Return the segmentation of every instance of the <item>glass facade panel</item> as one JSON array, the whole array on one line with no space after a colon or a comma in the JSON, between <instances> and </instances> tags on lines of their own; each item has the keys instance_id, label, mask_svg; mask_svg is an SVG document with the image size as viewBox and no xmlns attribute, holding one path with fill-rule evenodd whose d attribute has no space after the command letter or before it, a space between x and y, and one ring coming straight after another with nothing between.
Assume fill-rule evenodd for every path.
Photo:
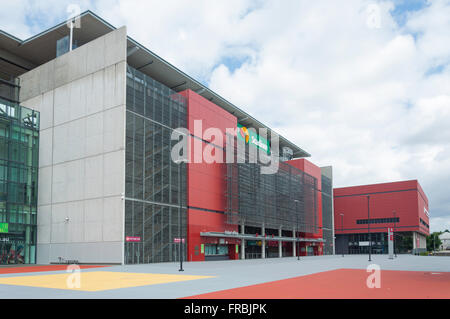
<instances>
[{"instance_id":1,"label":"glass facade panel","mask_svg":"<svg viewBox=\"0 0 450 319\"><path fill-rule=\"evenodd\" d=\"M261 227L262 223L267 228L277 229L281 227L289 231L294 227L303 233L318 233L317 187L317 179L286 163L280 161L278 172L274 174L261 174L260 164L248 163L234 163L227 164L227 171L226 175L227 183L226 195L227 199L226 215L228 224L240 224L244 222L247 226Z\"/></svg>"},{"instance_id":2,"label":"glass facade panel","mask_svg":"<svg viewBox=\"0 0 450 319\"><path fill-rule=\"evenodd\" d=\"M39 142L39 113L12 102L0 99L0 221L4 226L0 231L0 264L35 263L36 247L37 209L38 154Z\"/></svg>"},{"instance_id":3,"label":"glass facade panel","mask_svg":"<svg viewBox=\"0 0 450 319\"><path fill-rule=\"evenodd\" d=\"M321 178L322 194L322 198L323 236L324 241L325 239L324 248L324 255L332 255L333 253L334 238L333 237L333 208L332 204L333 199L332 194L332 180L322 174Z\"/></svg>"},{"instance_id":4,"label":"glass facade panel","mask_svg":"<svg viewBox=\"0 0 450 319\"><path fill-rule=\"evenodd\" d=\"M9 74L6 73L1 70L0 71L0 98L10 102L18 102L18 95L19 91L18 80Z\"/></svg>"},{"instance_id":5,"label":"glass facade panel","mask_svg":"<svg viewBox=\"0 0 450 319\"><path fill-rule=\"evenodd\" d=\"M228 245L210 244L206 244L205 247L205 256L216 256L221 255L219 256L224 256L229 254Z\"/></svg>"},{"instance_id":6,"label":"glass facade panel","mask_svg":"<svg viewBox=\"0 0 450 319\"><path fill-rule=\"evenodd\" d=\"M186 127L187 115L187 104L185 98L144 74L128 66L127 73L126 151L125 224L125 236L140 237L140 242L125 243L125 262L129 264L178 261L180 257L179 244L175 242L178 237L186 238L187 221L186 216L186 164L177 164L171 161L171 149L177 142L170 139L173 130L180 127ZM186 249L184 244L183 255L186 260ZM180 212L180 201L182 208Z\"/></svg>"}]
</instances>

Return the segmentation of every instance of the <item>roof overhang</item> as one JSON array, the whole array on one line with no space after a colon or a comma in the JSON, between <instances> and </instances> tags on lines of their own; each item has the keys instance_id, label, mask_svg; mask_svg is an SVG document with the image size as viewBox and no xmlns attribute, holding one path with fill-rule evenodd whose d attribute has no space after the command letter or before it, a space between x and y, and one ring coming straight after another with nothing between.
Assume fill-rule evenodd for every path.
<instances>
[{"instance_id":1,"label":"roof overhang","mask_svg":"<svg viewBox=\"0 0 450 319\"><path fill-rule=\"evenodd\" d=\"M326 241L321 238L295 238L291 237L273 236L259 236L248 234L231 233L209 232L201 232L200 235L202 237L226 238L233 239L242 239L246 240L259 241L263 240L268 241L296 242L314 242L321 243Z\"/></svg>"}]
</instances>

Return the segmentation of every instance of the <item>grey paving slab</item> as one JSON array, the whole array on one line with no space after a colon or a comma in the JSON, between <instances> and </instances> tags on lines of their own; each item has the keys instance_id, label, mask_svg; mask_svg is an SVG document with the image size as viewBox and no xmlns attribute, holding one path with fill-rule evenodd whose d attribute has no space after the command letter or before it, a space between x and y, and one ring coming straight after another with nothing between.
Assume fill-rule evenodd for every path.
<instances>
[{"instance_id":1,"label":"grey paving slab","mask_svg":"<svg viewBox=\"0 0 450 319\"><path fill-rule=\"evenodd\" d=\"M368 261L368 255L348 255L344 257L336 255L327 256L302 257L300 261L295 258L202 262L184 263L185 272L179 273L179 263L167 263L140 265L133 265L113 266L106 268L83 269L82 272L108 271L133 273L174 274L215 276L211 278L189 281L110 290L94 292L4 285L0 285L0 298L66 298L70 299L87 298L126 298L167 299L178 298L251 285L344 268L357 269L366 269L369 264L377 264L384 270L422 271L429 272L450 272L450 257L432 257L405 255L400 255L393 260L389 260L387 255L372 255L372 262ZM4 274L0 277L27 276L64 273L64 271L47 272L14 274Z\"/></svg>"}]
</instances>

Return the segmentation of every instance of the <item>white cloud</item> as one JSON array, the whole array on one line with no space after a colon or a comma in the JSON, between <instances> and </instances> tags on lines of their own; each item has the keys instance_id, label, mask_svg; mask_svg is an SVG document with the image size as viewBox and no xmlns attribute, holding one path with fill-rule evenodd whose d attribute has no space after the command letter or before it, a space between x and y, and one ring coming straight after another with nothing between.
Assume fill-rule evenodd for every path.
<instances>
[{"instance_id":1,"label":"white cloud","mask_svg":"<svg viewBox=\"0 0 450 319\"><path fill-rule=\"evenodd\" d=\"M29 28L26 24L26 18L24 14L26 6L26 1L19 0L17 1L2 1L0 4L2 10L0 10L0 17L1 25L0 29L13 35L19 38L25 38L29 36L30 32Z\"/></svg>"},{"instance_id":2,"label":"white cloud","mask_svg":"<svg viewBox=\"0 0 450 319\"><path fill-rule=\"evenodd\" d=\"M70 5L77 5L83 11L90 7L90 0L48 0L44 1L24 0L15 0L13 1L1 0L0 5L1 9L0 14L0 28L5 31L17 37L22 40L26 39L69 18L70 13L68 9Z\"/></svg>"},{"instance_id":3,"label":"white cloud","mask_svg":"<svg viewBox=\"0 0 450 319\"><path fill-rule=\"evenodd\" d=\"M446 217L439 217L433 218L435 217L430 217L430 229L434 232L449 230L450 230L450 217L444 216Z\"/></svg>"},{"instance_id":4,"label":"white cloud","mask_svg":"<svg viewBox=\"0 0 450 319\"><path fill-rule=\"evenodd\" d=\"M210 72L212 67L217 63L224 52L229 52L228 44L239 30L238 22L241 16L245 15L248 10L254 7L255 1L244 0L212 1L205 0L197 1L178 0L158 1L147 1L131 0L121 1L99 0L97 4L100 15L117 26L127 25L129 35L141 43L145 44L156 53L191 75L206 79Z\"/></svg>"}]
</instances>

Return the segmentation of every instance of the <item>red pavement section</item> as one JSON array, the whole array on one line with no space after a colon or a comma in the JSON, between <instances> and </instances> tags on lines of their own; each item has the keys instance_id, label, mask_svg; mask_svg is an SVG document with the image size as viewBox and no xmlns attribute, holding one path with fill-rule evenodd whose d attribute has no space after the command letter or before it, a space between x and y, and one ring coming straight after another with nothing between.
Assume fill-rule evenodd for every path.
<instances>
[{"instance_id":1,"label":"red pavement section","mask_svg":"<svg viewBox=\"0 0 450 319\"><path fill-rule=\"evenodd\" d=\"M47 265L43 266L24 266L8 267L2 268L4 267L0 267L0 274L24 273L41 272L57 271L66 270L68 265ZM102 267L106 267L108 266L98 265L79 265L80 269L98 268Z\"/></svg>"},{"instance_id":2,"label":"red pavement section","mask_svg":"<svg viewBox=\"0 0 450 319\"><path fill-rule=\"evenodd\" d=\"M429 298L436 299L450 299L450 272L391 271L387 270L381 271L381 288L368 288L366 283L369 276L374 273L369 273L365 270L355 269L339 269L320 273L250 286L187 297L187 299L425 299Z\"/></svg>"}]
</instances>

